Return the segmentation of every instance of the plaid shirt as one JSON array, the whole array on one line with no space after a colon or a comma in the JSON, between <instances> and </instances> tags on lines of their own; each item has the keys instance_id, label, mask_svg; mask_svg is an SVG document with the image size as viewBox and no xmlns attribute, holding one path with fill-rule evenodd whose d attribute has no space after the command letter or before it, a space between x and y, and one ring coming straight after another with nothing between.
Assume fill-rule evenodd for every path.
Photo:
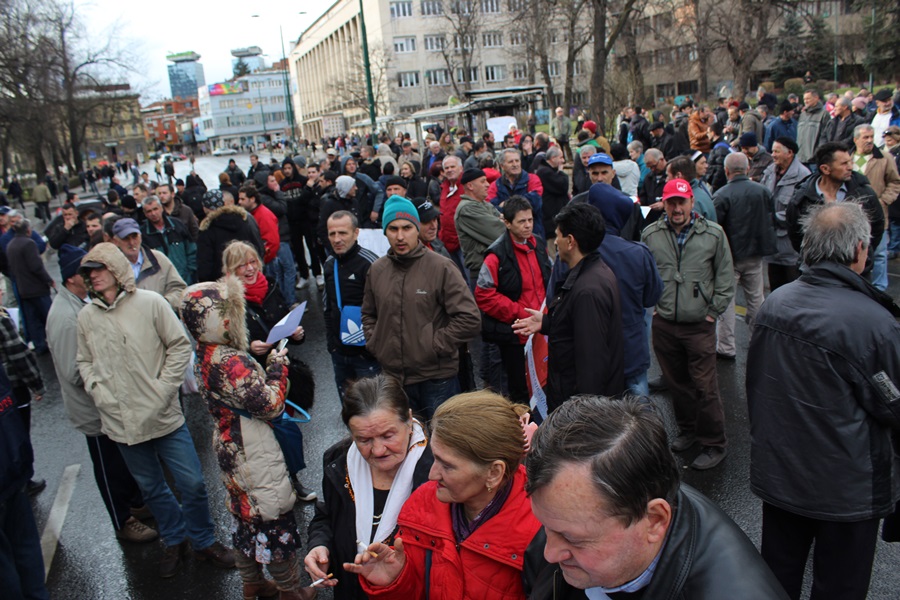
<instances>
[{"instance_id":1,"label":"plaid shirt","mask_svg":"<svg viewBox=\"0 0 900 600\"><path fill-rule=\"evenodd\" d=\"M679 253L683 251L684 246L689 233L696 218L700 215L692 210L690 220L682 229L680 233L676 233L673 227L669 222L668 215L664 213L663 217L670 230L675 234L676 242L678 247Z\"/></svg>"},{"instance_id":2,"label":"plaid shirt","mask_svg":"<svg viewBox=\"0 0 900 600\"><path fill-rule=\"evenodd\" d=\"M13 387L25 385L35 394L44 394L44 385L34 355L19 335L17 327L5 309L0 308L0 360L5 368Z\"/></svg>"}]
</instances>

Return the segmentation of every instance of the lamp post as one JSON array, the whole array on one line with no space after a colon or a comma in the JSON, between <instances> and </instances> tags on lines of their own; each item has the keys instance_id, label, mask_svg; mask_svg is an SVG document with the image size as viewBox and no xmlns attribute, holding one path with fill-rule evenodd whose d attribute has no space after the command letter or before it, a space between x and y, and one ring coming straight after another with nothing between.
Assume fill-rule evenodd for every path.
<instances>
[{"instance_id":1,"label":"lamp post","mask_svg":"<svg viewBox=\"0 0 900 600\"><path fill-rule=\"evenodd\" d=\"M283 35L283 26L279 23L279 29L282 59L283 65L282 80L284 91L286 114L286 119L290 128L290 137L292 145L296 142L296 123L293 108L289 80L289 67L285 51ZM253 14L250 18L261 18L260 14ZM307 15L306 11L299 11L297 15Z\"/></svg>"},{"instance_id":2,"label":"lamp post","mask_svg":"<svg viewBox=\"0 0 900 600\"><path fill-rule=\"evenodd\" d=\"M377 131L375 107L368 48L366 26L365 24L363 0L359 0L360 10L360 23L362 47L364 69L366 81L367 95L369 114L373 138Z\"/></svg>"}]
</instances>

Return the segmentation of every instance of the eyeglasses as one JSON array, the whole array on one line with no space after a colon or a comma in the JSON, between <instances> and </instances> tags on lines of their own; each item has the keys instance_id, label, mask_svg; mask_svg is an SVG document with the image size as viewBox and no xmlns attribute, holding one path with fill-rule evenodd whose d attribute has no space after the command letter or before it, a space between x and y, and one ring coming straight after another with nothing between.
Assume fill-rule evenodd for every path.
<instances>
[{"instance_id":1,"label":"eyeglasses","mask_svg":"<svg viewBox=\"0 0 900 600\"><path fill-rule=\"evenodd\" d=\"M236 267L236 272L244 271L248 268L253 267L258 268L259 264L259 261L255 259L251 259L251 260Z\"/></svg>"}]
</instances>

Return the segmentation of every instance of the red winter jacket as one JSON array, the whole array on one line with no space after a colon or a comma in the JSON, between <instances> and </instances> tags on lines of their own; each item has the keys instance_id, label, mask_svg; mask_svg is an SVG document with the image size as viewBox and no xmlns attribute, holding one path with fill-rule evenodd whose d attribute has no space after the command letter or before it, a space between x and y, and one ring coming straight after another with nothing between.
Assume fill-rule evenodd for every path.
<instances>
[{"instance_id":1,"label":"red winter jacket","mask_svg":"<svg viewBox=\"0 0 900 600\"><path fill-rule=\"evenodd\" d=\"M264 243L265 251L263 261L266 265L275 259L280 246L280 238L278 226L278 219L269 209L260 203L251 213L258 225L260 233Z\"/></svg>"},{"instance_id":2,"label":"red winter jacket","mask_svg":"<svg viewBox=\"0 0 900 600\"><path fill-rule=\"evenodd\" d=\"M457 207L464 192L464 190L459 178L455 183L456 188L451 195L450 190L450 180L444 180L441 185L440 213L441 211L439 238L444 244L448 252L452 254L460 249L460 244L454 220Z\"/></svg>"},{"instance_id":3,"label":"red winter jacket","mask_svg":"<svg viewBox=\"0 0 900 600\"><path fill-rule=\"evenodd\" d=\"M477 305L484 313L502 323L512 324L516 319L527 319L530 315L524 308L540 310L546 295L546 290L535 246L540 243L533 235L526 244L512 243L514 250L519 272L521 276L522 290L518 300L514 300L497 290L500 283L499 272L500 261L497 255L489 250L485 257L474 294ZM519 336L522 345L527 341L527 336Z\"/></svg>"},{"instance_id":4,"label":"red winter jacket","mask_svg":"<svg viewBox=\"0 0 900 600\"><path fill-rule=\"evenodd\" d=\"M451 520L450 505L440 502L436 496L436 482L428 482L415 490L403 507L398 522L407 558L404 568L397 580L389 586L372 587L364 578L360 578L364 591L372 598L416 600L425 598L424 573L426 551L432 551L430 600L521 600L525 598L522 581L523 558L525 550L540 528L540 522L532 515L530 500L524 492L525 469L520 465L514 477L512 490L500 512L482 525L457 548Z\"/></svg>"}]
</instances>

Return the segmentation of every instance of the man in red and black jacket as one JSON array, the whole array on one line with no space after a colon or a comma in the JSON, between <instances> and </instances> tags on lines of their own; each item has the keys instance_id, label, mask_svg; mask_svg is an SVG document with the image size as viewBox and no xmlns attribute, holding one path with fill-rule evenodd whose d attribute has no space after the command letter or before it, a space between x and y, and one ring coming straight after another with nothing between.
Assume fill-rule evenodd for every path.
<instances>
[{"instance_id":1,"label":"man in red and black jacket","mask_svg":"<svg viewBox=\"0 0 900 600\"><path fill-rule=\"evenodd\" d=\"M513 333L512 325L516 320L529 318L530 314L524 309L540 310L545 298L551 267L544 240L533 235L534 220L531 202L520 196L513 196L504 203L502 213L508 230L488 247L475 289L475 301L482 312L482 335L484 342L497 343L508 382L510 398L513 402L527 403L529 399L524 351L523 347L528 338Z\"/></svg>"}]
</instances>

